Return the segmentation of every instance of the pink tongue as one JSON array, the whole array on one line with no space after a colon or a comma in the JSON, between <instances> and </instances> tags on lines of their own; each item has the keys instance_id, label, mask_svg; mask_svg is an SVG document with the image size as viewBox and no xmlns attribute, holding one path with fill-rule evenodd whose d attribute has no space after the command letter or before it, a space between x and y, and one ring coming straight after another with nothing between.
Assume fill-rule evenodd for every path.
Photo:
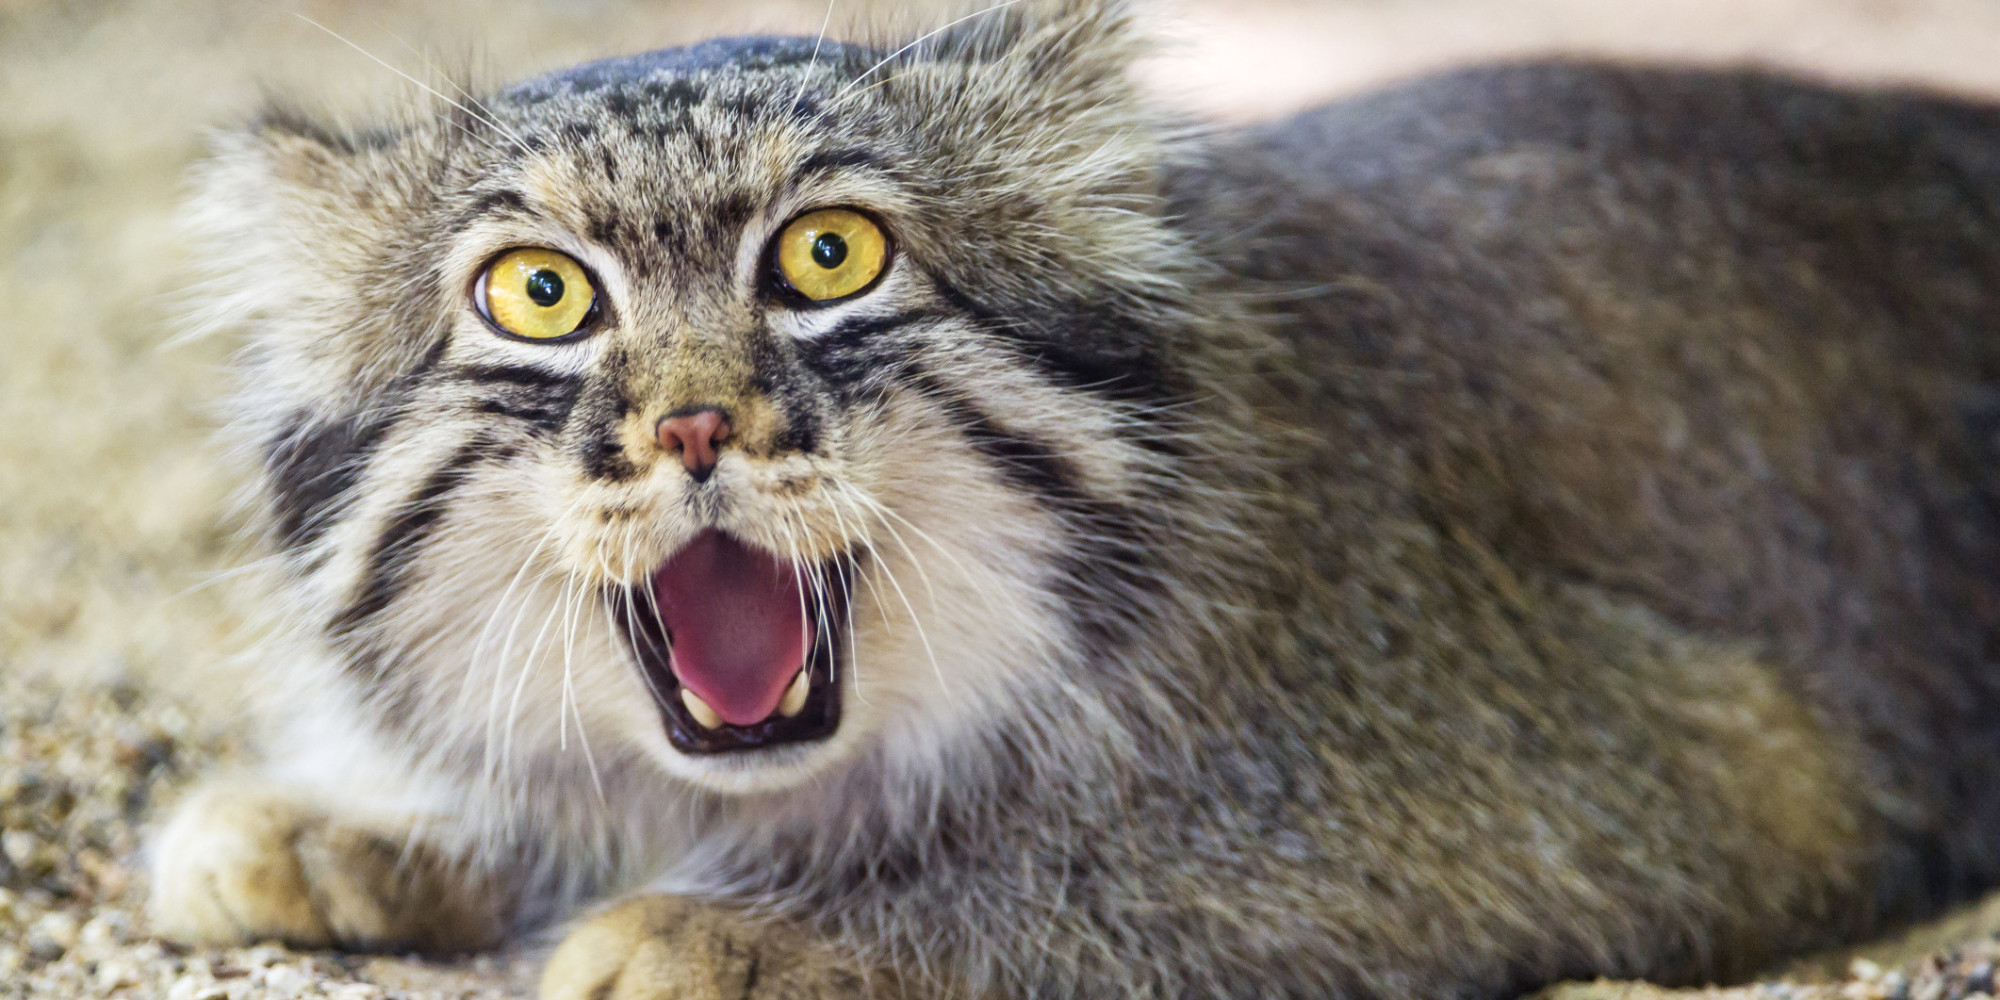
<instances>
[{"instance_id":1,"label":"pink tongue","mask_svg":"<svg viewBox=\"0 0 2000 1000\"><path fill-rule=\"evenodd\" d=\"M811 625L804 617L799 576L789 564L711 529L700 534L654 574L653 587L665 625L671 634L673 667L678 680L732 725L752 725L770 717L802 663L811 638Z\"/></svg>"}]
</instances>

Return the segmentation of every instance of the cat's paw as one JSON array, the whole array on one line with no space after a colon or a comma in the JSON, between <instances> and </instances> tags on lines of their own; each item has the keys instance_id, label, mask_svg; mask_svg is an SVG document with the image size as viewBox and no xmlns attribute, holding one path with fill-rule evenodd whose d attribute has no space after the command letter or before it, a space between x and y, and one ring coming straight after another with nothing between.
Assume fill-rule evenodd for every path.
<instances>
[{"instance_id":1,"label":"cat's paw","mask_svg":"<svg viewBox=\"0 0 2000 1000\"><path fill-rule=\"evenodd\" d=\"M196 945L223 945L277 939L295 947L446 952L469 950L497 942L504 929L504 915L496 894L466 878L458 868L440 862L430 851L386 833L344 823L293 800L255 786L223 785L200 790L183 803L153 844L151 918L155 932L168 939Z\"/></svg>"},{"instance_id":2,"label":"cat's paw","mask_svg":"<svg viewBox=\"0 0 2000 1000\"><path fill-rule=\"evenodd\" d=\"M805 933L794 928L754 924L720 908L667 896L648 896L622 903L582 923L561 943L544 970L540 990L542 1000L852 1000L903 996L889 976L863 976Z\"/></svg>"}]
</instances>

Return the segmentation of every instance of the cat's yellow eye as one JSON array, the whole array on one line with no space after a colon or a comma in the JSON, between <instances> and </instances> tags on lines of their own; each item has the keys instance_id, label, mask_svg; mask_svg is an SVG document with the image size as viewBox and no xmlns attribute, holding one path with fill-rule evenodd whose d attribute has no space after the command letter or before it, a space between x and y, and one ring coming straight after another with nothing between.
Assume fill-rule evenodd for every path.
<instances>
[{"instance_id":1,"label":"cat's yellow eye","mask_svg":"<svg viewBox=\"0 0 2000 1000\"><path fill-rule=\"evenodd\" d=\"M588 319L596 294L585 271L575 260L561 253L543 248L522 248L508 252L489 265L475 288L475 302L483 314L503 331L525 338L541 340L560 338L576 331Z\"/></svg>"},{"instance_id":2,"label":"cat's yellow eye","mask_svg":"<svg viewBox=\"0 0 2000 1000\"><path fill-rule=\"evenodd\" d=\"M776 265L781 277L793 289L811 301L827 301L849 296L868 288L881 273L887 260L888 242L880 228L866 216L852 210L835 208L811 211L792 220L783 229L776 244Z\"/></svg>"}]
</instances>

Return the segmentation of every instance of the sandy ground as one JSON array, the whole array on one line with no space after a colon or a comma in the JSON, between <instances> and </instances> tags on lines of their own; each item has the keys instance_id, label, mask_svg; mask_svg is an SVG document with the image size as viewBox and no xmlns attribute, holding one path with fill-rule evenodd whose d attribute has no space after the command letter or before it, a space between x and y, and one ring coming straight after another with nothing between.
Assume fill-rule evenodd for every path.
<instances>
[{"instance_id":1,"label":"sandy ground","mask_svg":"<svg viewBox=\"0 0 2000 1000\"><path fill-rule=\"evenodd\" d=\"M234 678L241 625L217 576L238 558L226 500L239 474L205 443L227 343L169 346L180 255L171 218L186 167L200 154L204 129L243 117L268 89L351 115L409 103L415 89L334 33L414 77L431 77L437 65L468 66L491 81L518 77L579 60L735 32L814 32L826 12L821 0L702 0L645 4L453 0L407 5L235 0L0 0L0 997L423 997L528 996L535 949L455 963L292 953L275 946L191 953L149 942L141 912L143 825L200 771L243 758ZM1755 60L1853 80L1906 81L2000 96L2000 2L1977 0L1187 0L1167 18L1172 41L1144 75L1168 99L1225 118L1265 116L1400 76L1473 60L1558 52L1725 62ZM1871 949L1872 962L1835 958L1798 974L1817 985L1766 984L1746 991L1769 997L1936 1000L1992 992L2000 903L1910 941ZM1563 998L1654 995L1644 986L1573 987ZM912 24L938 23L928 5L882 3ZM858 0L838 0L834 31L865 13Z\"/></svg>"}]
</instances>

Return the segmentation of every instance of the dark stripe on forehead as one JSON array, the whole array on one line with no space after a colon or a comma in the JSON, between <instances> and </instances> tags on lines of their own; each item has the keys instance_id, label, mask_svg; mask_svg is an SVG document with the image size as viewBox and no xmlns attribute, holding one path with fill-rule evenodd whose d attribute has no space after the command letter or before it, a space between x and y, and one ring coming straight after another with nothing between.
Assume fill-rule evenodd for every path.
<instances>
[{"instance_id":1,"label":"dark stripe on forehead","mask_svg":"<svg viewBox=\"0 0 2000 1000\"><path fill-rule=\"evenodd\" d=\"M475 216L493 214L522 214L531 212L522 193L509 189L504 189L482 195L471 207L468 214Z\"/></svg>"},{"instance_id":2,"label":"dark stripe on forehead","mask_svg":"<svg viewBox=\"0 0 2000 1000\"><path fill-rule=\"evenodd\" d=\"M796 177L809 177L845 169L866 168L882 169L884 162L871 151L859 148L842 149L818 152L805 159L794 171Z\"/></svg>"},{"instance_id":3,"label":"dark stripe on forehead","mask_svg":"<svg viewBox=\"0 0 2000 1000\"><path fill-rule=\"evenodd\" d=\"M481 434L460 447L426 478L412 495L392 510L365 562L360 583L349 603L329 621L329 631L336 636L347 636L385 610L407 586L407 569L436 527L454 493L465 485L480 462L502 460L509 454L503 449L496 449L490 438Z\"/></svg>"}]
</instances>

